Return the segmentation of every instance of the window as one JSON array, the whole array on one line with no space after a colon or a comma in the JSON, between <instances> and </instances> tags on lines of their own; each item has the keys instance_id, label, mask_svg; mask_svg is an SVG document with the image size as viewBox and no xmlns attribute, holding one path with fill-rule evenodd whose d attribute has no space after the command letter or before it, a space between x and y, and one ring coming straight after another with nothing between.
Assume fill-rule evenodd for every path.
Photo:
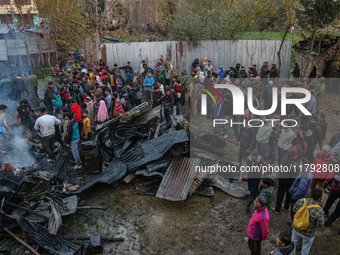
<instances>
[{"instance_id":1,"label":"window","mask_svg":"<svg viewBox=\"0 0 340 255\"><path fill-rule=\"evenodd\" d=\"M18 6L23 5L31 5L32 4L31 0L14 0L15 4L20 5ZM11 0L7 0L9 1Z\"/></svg>"},{"instance_id":2,"label":"window","mask_svg":"<svg viewBox=\"0 0 340 255\"><path fill-rule=\"evenodd\" d=\"M5 5L10 5L10 0L0 0L0 6Z\"/></svg>"}]
</instances>

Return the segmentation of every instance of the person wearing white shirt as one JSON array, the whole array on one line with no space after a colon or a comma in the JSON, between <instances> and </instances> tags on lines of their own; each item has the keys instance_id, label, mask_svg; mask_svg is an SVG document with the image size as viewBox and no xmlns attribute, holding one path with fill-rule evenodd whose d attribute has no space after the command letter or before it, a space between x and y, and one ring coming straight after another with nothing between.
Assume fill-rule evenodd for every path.
<instances>
[{"instance_id":1,"label":"person wearing white shirt","mask_svg":"<svg viewBox=\"0 0 340 255\"><path fill-rule=\"evenodd\" d=\"M37 119L35 124L34 127L35 130L40 132L43 146L50 158L49 161L54 161L55 157L53 153L55 136L55 125L61 123L61 121L54 116L50 115L47 114L47 112L46 108L42 108L41 110L41 114L42 116Z\"/></svg>"}]
</instances>

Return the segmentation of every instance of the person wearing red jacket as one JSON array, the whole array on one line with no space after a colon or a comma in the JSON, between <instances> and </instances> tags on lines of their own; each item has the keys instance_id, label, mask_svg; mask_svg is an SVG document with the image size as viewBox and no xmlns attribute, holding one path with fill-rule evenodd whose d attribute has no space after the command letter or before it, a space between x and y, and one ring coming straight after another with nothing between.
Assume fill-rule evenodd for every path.
<instances>
[{"instance_id":1,"label":"person wearing red jacket","mask_svg":"<svg viewBox=\"0 0 340 255\"><path fill-rule=\"evenodd\" d=\"M73 119L77 121L78 123L79 132L81 132L83 127L82 122L83 119L82 114L81 108L76 102L74 99L70 99L69 102L70 107L71 105L71 111L73 114Z\"/></svg>"},{"instance_id":2,"label":"person wearing red jacket","mask_svg":"<svg viewBox=\"0 0 340 255\"><path fill-rule=\"evenodd\" d=\"M69 99L69 94L67 90L63 87L63 89L62 87L58 94L60 96L63 103L62 107L64 107L67 103L67 102Z\"/></svg>"},{"instance_id":3,"label":"person wearing red jacket","mask_svg":"<svg viewBox=\"0 0 340 255\"><path fill-rule=\"evenodd\" d=\"M333 169L331 165L334 163L334 159L332 155L330 154L331 148L329 145L325 145L327 146L323 146L321 152L317 154L311 166L311 171L313 175L313 178L312 183L310 189L310 194L312 194L317 185L323 192L324 190L324 184L329 182L332 178L334 173Z\"/></svg>"}]
</instances>

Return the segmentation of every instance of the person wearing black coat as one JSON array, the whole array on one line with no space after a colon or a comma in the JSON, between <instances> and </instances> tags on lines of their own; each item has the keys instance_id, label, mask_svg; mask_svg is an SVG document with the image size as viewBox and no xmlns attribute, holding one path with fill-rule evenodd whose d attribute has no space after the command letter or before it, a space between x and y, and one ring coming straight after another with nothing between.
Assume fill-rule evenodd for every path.
<instances>
[{"instance_id":1,"label":"person wearing black coat","mask_svg":"<svg viewBox=\"0 0 340 255\"><path fill-rule=\"evenodd\" d=\"M240 133L238 141L240 142L239 157L238 162L241 163L249 154L255 147L256 145L256 133L254 129L248 125L244 126L246 127L242 127Z\"/></svg>"},{"instance_id":2,"label":"person wearing black coat","mask_svg":"<svg viewBox=\"0 0 340 255\"><path fill-rule=\"evenodd\" d=\"M128 94L127 96L130 103L133 108L136 104L136 100L135 102L136 97L136 93L135 88L134 89L130 83L128 85L127 83Z\"/></svg>"}]
</instances>

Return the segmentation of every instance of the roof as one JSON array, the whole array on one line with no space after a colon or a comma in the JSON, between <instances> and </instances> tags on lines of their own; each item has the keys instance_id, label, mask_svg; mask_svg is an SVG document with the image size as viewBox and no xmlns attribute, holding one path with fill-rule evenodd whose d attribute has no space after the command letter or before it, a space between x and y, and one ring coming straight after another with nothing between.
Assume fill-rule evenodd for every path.
<instances>
[{"instance_id":1,"label":"roof","mask_svg":"<svg viewBox=\"0 0 340 255\"><path fill-rule=\"evenodd\" d=\"M12 30L15 28L14 24L0 24L0 35L7 34Z\"/></svg>"},{"instance_id":2,"label":"roof","mask_svg":"<svg viewBox=\"0 0 340 255\"><path fill-rule=\"evenodd\" d=\"M29 32L35 33L44 34L44 32L41 28L37 27L32 27L30 28L24 29L24 31Z\"/></svg>"}]
</instances>

